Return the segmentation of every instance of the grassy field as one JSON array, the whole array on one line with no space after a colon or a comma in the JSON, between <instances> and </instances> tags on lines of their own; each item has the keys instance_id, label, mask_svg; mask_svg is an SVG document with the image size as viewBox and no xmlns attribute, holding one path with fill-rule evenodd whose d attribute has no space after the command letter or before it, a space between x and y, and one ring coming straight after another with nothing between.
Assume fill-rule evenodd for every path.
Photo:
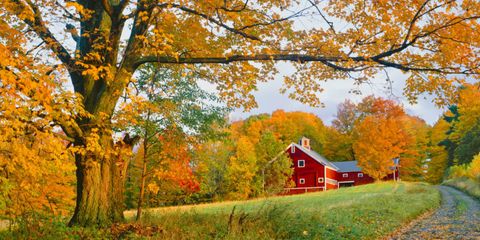
<instances>
[{"instance_id":1,"label":"grassy field","mask_svg":"<svg viewBox=\"0 0 480 240\"><path fill-rule=\"evenodd\" d=\"M417 183L378 183L358 187L341 189L332 191L245 201L226 202L200 205L151 209L145 216L142 222L142 226L154 226L161 230L156 232L155 237L166 239L369 239L381 237L393 231L422 213L438 206L440 201L440 195L435 188L425 184ZM133 212L127 212L127 217L133 218Z\"/></svg>"},{"instance_id":2,"label":"grassy field","mask_svg":"<svg viewBox=\"0 0 480 240\"><path fill-rule=\"evenodd\" d=\"M13 231L0 231L0 239L203 239L372 239L384 236L423 213L438 206L440 202L440 194L433 186L420 183L394 183L390 182L373 184L324 192L242 201L224 202L191 206L169 207L148 210L140 223L133 223L134 211L126 212L129 223L115 225L106 229L84 228L66 228L66 219L38 219L37 225L25 228L20 225Z\"/></svg>"}]
</instances>

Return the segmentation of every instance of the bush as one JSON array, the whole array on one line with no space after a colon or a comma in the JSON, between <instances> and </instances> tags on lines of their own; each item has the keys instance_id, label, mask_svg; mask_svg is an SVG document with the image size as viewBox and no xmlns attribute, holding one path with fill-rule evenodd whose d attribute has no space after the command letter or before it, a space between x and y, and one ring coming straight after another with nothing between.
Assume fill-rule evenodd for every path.
<instances>
[{"instance_id":1,"label":"bush","mask_svg":"<svg viewBox=\"0 0 480 240\"><path fill-rule=\"evenodd\" d=\"M466 164L454 166L450 167L448 177L449 179L464 178L470 178L470 179L475 181L480 182L480 154L477 154L469 164Z\"/></svg>"},{"instance_id":2,"label":"bush","mask_svg":"<svg viewBox=\"0 0 480 240\"><path fill-rule=\"evenodd\" d=\"M480 182L480 154L479 154L475 156L470 164L469 169L469 176L471 179L476 180Z\"/></svg>"},{"instance_id":3,"label":"bush","mask_svg":"<svg viewBox=\"0 0 480 240\"><path fill-rule=\"evenodd\" d=\"M468 176L468 169L470 167L466 164L462 164L464 165L459 165L450 167L448 177L449 179L460 178Z\"/></svg>"}]
</instances>

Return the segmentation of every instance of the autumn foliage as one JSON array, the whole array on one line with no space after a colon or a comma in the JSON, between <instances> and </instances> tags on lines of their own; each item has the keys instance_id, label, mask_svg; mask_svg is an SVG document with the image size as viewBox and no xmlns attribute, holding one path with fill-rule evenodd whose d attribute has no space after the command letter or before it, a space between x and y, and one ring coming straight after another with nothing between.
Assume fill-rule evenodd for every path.
<instances>
[{"instance_id":1,"label":"autumn foliage","mask_svg":"<svg viewBox=\"0 0 480 240\"><path fill-rule=\"evenodd\" d=\"M219 97L231 107L242 107L248 110L257 105L252 93L259 82L271 81L279 70L278 61L288 61L295 70L293 74L284 77L281 91L288 94L291 98L315 106L322 106L318 94L323 91L321 84L325 81L336 79L347 79L356 84L361 84L384 74L387 69L394 68L408 74L403 94L413 103L423 93L431 93L439 105L452 103L457 86L465 83L466 79L479 79L479 43L478 25L480 2L475 0L459 1L379 1L375 0L317 1L278 0L234 1L213 0L115 1L0 0L0 91L2 108L0 114L3 125L12 119L26 123L41 132L45 132L67 141L74 155L76 171L76 206L69 225L90 226L104 226L123 220L125 186L131 158L124 154L132 151L135 137L125 133L129 131L116 123L118 104L131 100L128 93L140 69L147 64L158 64L188 75L194 75L192 82L204 81L213 85ZM275 124L282 133L275 136L276 141L286 141L296 136L284 132L285 124ZM312 17L314 26L298 29L298 22ZM253 146L259 140L259 135L251 134ZM320 136L315 141L319 148L323 140ZM120 134L124 139L116 139Z\"/></svg>"},{"instance_id":2,"label":"autumn foliage","mask_svg":"<svg viewBox=\"0 0 480 240\"><path fill-rule=\"evenodd\" d=\"M405 152L409 137L400 125L398 121L392 118L387 118L380 116L368 116L357 126L356 131L357 136L356 141L353 146L359 165L365 173L377 180L381 179L392 173L393 159L398 157Z\"/></svg>"}]
</instances>

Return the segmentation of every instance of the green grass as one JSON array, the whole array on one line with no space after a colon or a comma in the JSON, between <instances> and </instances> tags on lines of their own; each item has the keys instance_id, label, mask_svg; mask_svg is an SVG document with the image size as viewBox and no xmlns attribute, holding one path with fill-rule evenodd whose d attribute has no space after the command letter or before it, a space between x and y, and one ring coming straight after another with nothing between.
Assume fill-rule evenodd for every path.
<instances>
[{"instance_id":1,"label":"green grass","mask_svg":"<svg viewBox=\"0 0 480 240\"><path fill-rule=\"evenodd\" d=\"M456 188L462 191L467 193L472 196L478 198L476 199L480 199L480 183L466 177L462 177L464 178L456 178L447 180L442 184Z\"/></svg>"},{"instance_id":2,"label":"green grass","mask_svg":"<svg viewBox=\"0 0 480 240\"><path fill-rule=\"evenodd\" d=\"M20 223L14 231L0 231L0 239L236 239L375 239L386 235L423 213L438 206L440 202L440 194L433 186L420 183L399 183L387 182L330 191L243 201L224 202L189 206L159 208L147 210L141 223L133 223L134 211L126 212L129 223L116 225L106 229L84 228L67 228L64 219L47 218L35 220L33 225L24 225Z\"/></svg>"},{"instance_id":3,"label":"green grass","mask_svg":"<svg viewBox=\"0 0 480 240\"><path fill-rule=\"evenodd\" d=\"M168 239L368 239L377 238L388 234L423 213L438 206L440 201L440 194L435 188L425 184L417 183L390 183L373 184L324 192L244 201L227 202L189 206L161 208L149 210L142 221L142 226L157 226L161 231L156 232L155 238ZM133 219L133 212L127 212L127 216ZM128 237L135 238L134 234Z\"/></svg>"},{"instance_id":4,"label":"green grass","mask_svg":"<svg viewBox=\"0 0 480 240\"><path fill-rule=\"evenodd\" d=\"M457 202L455 216L457 217L461 216L467 211L468 207L467 203L463 200L462 199L458 199L458 204Z\"/></svg>"}]
</instances>

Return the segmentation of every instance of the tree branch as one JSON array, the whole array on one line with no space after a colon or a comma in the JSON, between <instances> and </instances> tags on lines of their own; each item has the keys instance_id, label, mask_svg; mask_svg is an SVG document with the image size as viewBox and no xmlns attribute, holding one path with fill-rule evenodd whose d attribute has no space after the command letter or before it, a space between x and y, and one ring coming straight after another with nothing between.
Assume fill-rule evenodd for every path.
<instances>
[{"instance_id":1,"label":"tree branch","mask_svg":"<svg viewBox=\"0 0 480 240\"><path fill-rule=\"evenodd\" d=\"M42 40L49 44L50 48L63 63L70 66L73 62L72 58L69 53L64 47L54 36L46 26L42 18L41 13L37 6L29 0L26 0L27 3L34 15L34 20L32 21L29 19L24 19L25 22L33 29L35 33L37 33ZM23 9L28 8L25 4L18 0L14 1Z\"/></svg>"},{"instance_id":2,"label":"tree branch","mask_svg":"<svg viewBox=\"0 0 480 240\"><path fill-rule=\"evenodd\" d=\"M315 8L319 14L323 19L329 26L331 30L332 30L334 34L335 32L335 31L334 27L333 22L329 21L328 20L322 12L321 10L316 3L311 0L308 0L313 7L315 7Z\"/></svg>"},{"instance_id":3,"label":"tree branch","mask_svg":"<svg viewBox=\"0 0 480 240\"><path fill-rule=\"evenodd\" d=\"M112 18L114 13L114 10L109 0L101 0L102 5L106 13Z\"/></svg>"},{"instance_id":4,"label":"tree branch","mask_svg":"<svg viewBox=\"0 0 480 240\"><path fill-rule=\"evenodd\" d=\"M215 64L213 63L228 64L233 62L252 61L278 61L307 62L321 62L327 66L337 70L348 72L364 70L369 67L343 67L333 63L339 63L351 61L356 62L375 62L381 64L379 66L395 68L406 71L421 71L434 72L448 74L480 74L480 72L470 69L468 70L458 71L451 69L420 67L416 67L400 64L382 59L383 58L355 57L346 57L348 58L338 57L318 56L299 54L261 54L249 56L237 55L227 57L207 57L177 58L165 56L160 57L152 56L147 56L139 58L135 63L134 66L136 68L145 63L152 62L170 64Z\"/></svg>"},{"instance_id":5,"label":"tree branch","mask_svg":"<svg viewBox=\"0 0 480 240\"><path fill-rule=\"evenodd\" d=\"M46 43L48 47L66 67L70 74L75 76L70 79L72 79L72 83L76 91L80 91L81 82L80 74L74 70L72 70L75 63L75 61L65 47L57 40L53 34L48 28L42 18L41 13L38 7L33 3L29 0L26 0L27 6L23 1L19 0L13 0L17 5L21 11L28 9L32 11L34 17L33 21L30 19L22 19L42 40Z\"/></svg>"}]
</instances>

